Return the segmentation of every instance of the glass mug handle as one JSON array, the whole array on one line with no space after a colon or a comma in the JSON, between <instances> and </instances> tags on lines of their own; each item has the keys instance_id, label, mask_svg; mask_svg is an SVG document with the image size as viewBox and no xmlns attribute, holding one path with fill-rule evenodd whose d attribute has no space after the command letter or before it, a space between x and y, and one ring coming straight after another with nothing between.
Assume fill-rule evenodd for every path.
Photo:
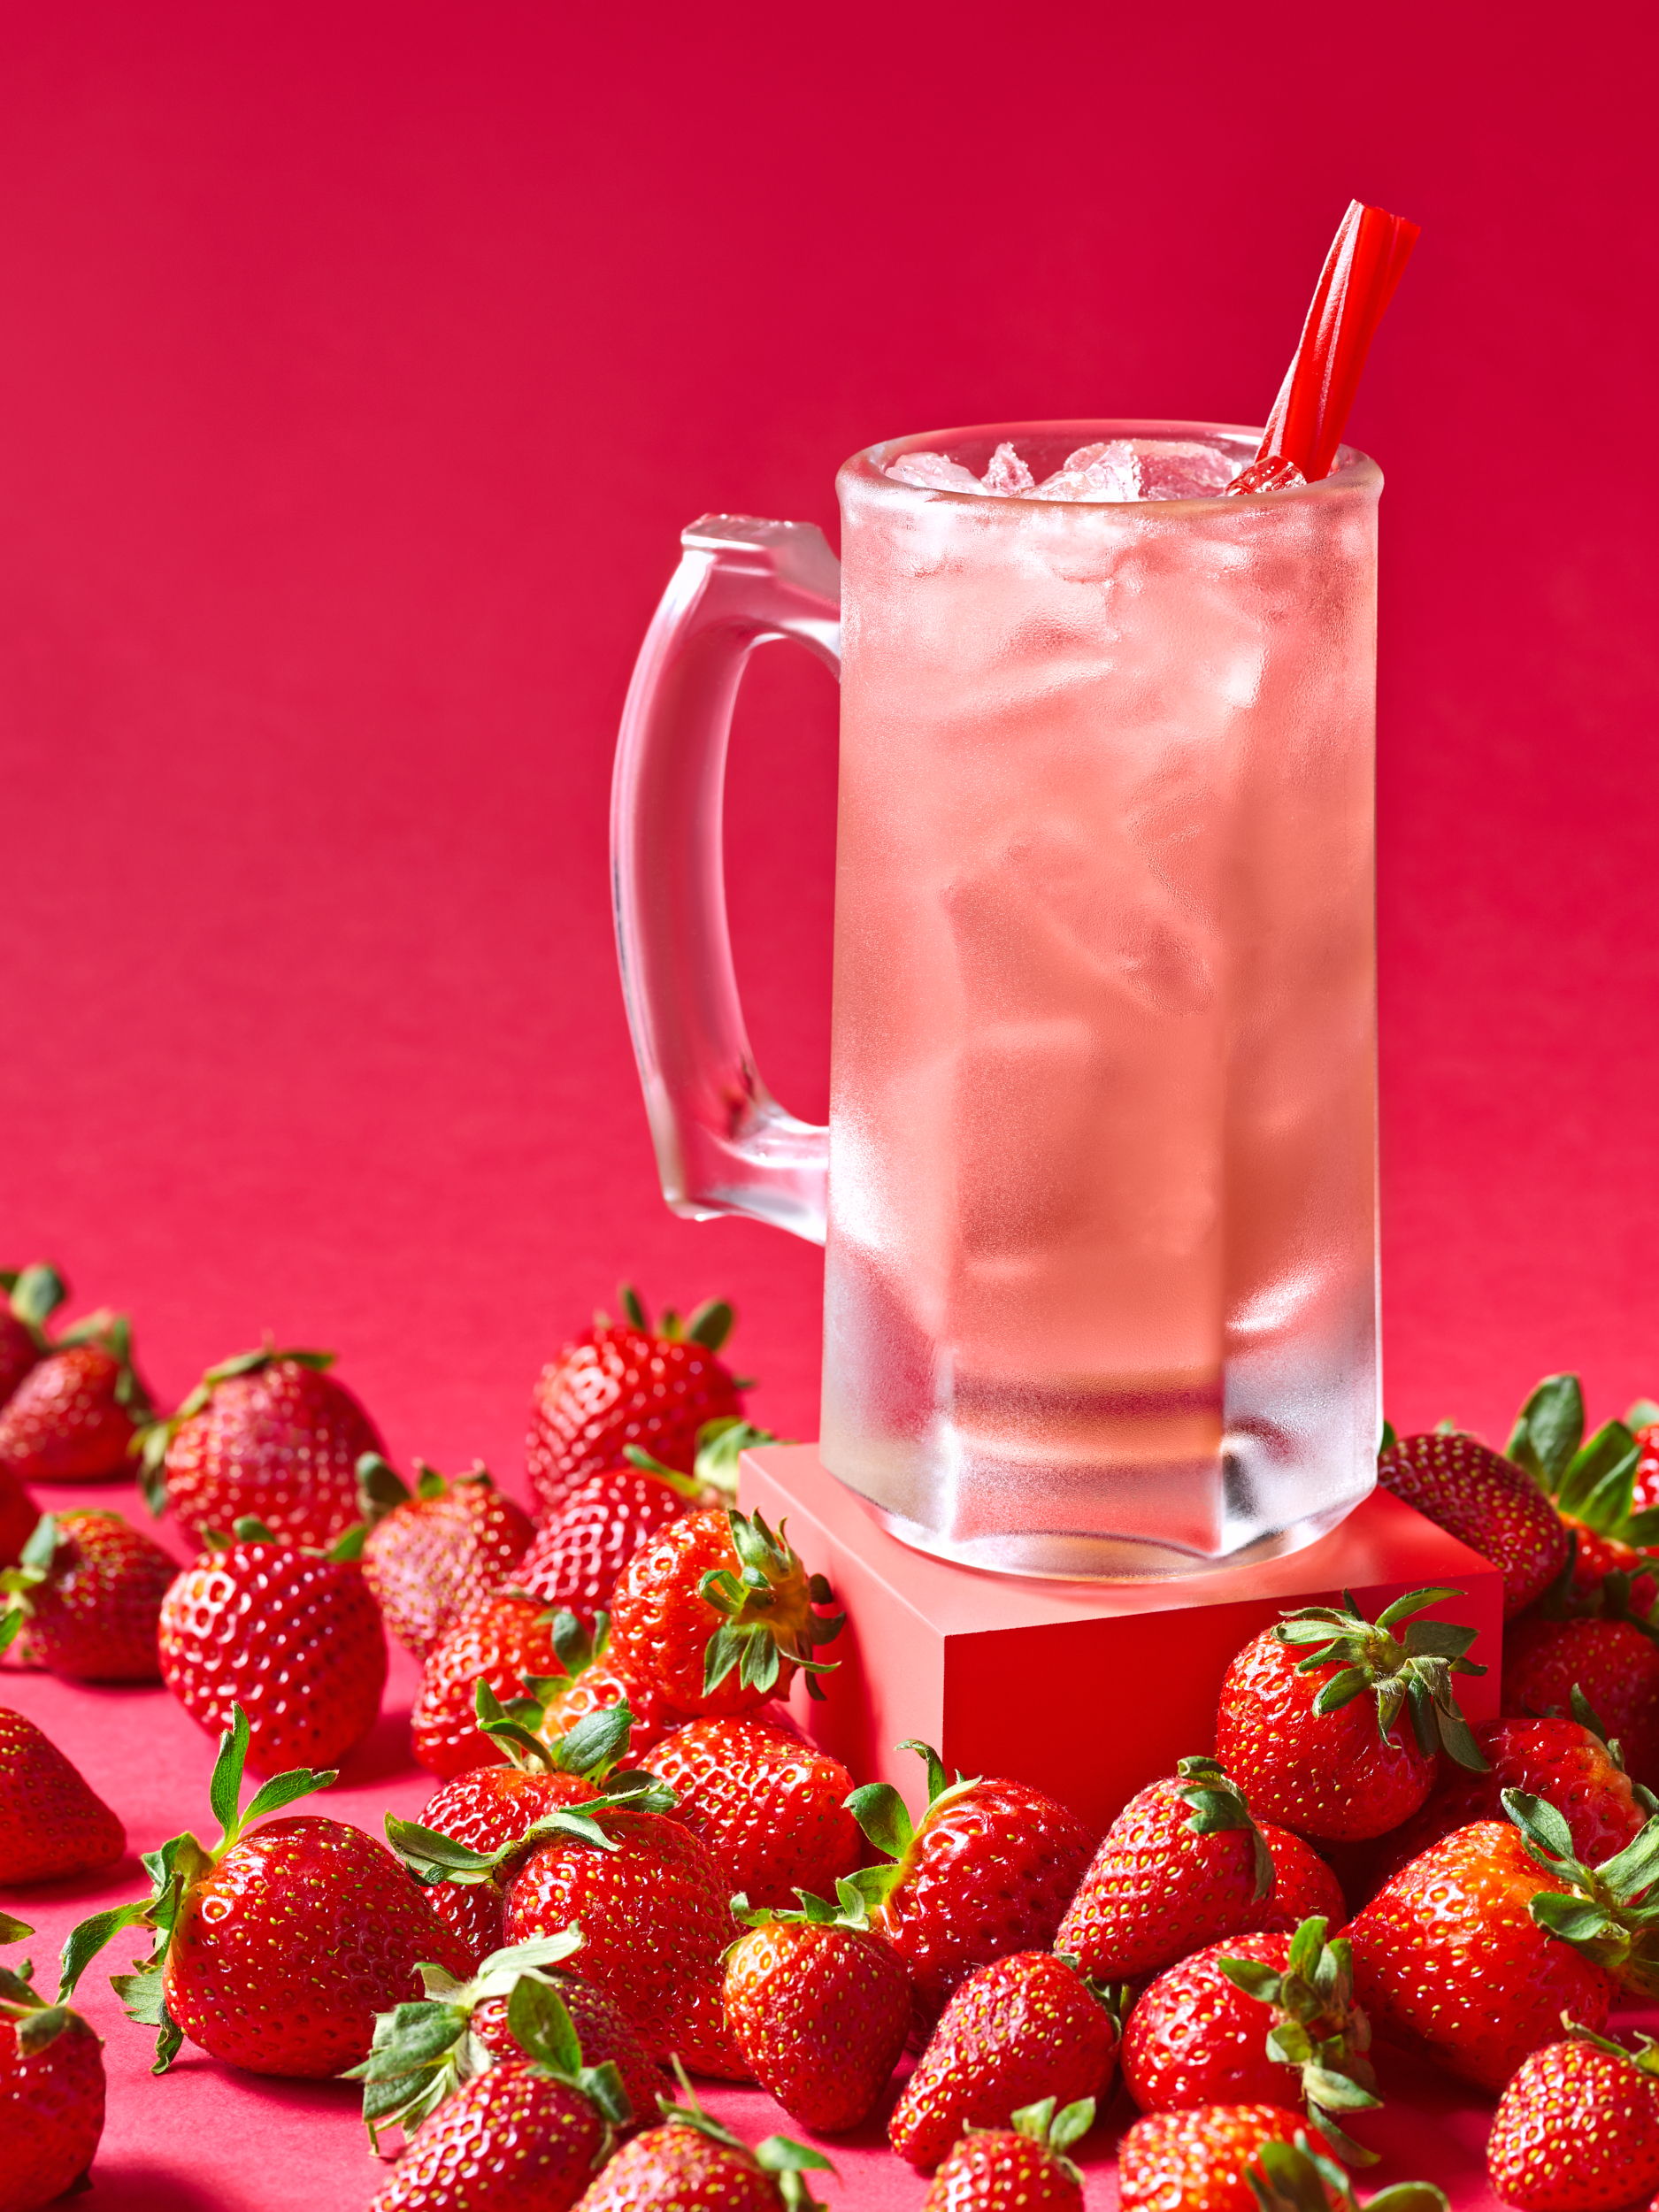
<instances>
[{"instance_id":1,"label":"glass mug handle","mask_svg":"<svg viewBox=\"0 0 1659 2212\"><path fill-rule=\"evenodd\" d=\"M613 779L611 814L612 891L623 988L665 1202L680 1216L748 1215L822 1244L826 1232L828 1130L795 1118L772 1098L755 1064L738 996L727 924L721 845L724 775L733 707L748 655L761 642L793 638L840 675L840 565L820 530L810 524L705 515L682 533L683 557L644 638L624 708Z\"/></svg>"}]
</instances>

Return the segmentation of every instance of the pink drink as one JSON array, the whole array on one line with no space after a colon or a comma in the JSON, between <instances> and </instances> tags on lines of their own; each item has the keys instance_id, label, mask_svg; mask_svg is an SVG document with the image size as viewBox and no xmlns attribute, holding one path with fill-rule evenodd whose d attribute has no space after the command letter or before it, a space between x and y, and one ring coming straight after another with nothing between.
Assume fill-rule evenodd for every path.
<instances>
[{"instance_id":1,"label":"pink drink","mask_svg":"<svg viewBox=\"0 0 1659 2212\"><path fill-rule=\"evenodd\" d=\"M1254 457L1257 434L1196 426L1113 423L1014 426L895 442L842 468L844 636L822 1456L911 1543L973 1564L1051 1575L1165 1574L1292 1548L1335 1523L1372 1484L1378 1437L1373 799L1377 467L1345 448L1328 479L1257 498L1212 495ZM1147 490L1202 496L998 497L897 483L885 471L902 454L931 449L981 476L1005 440L1041 481L1088 441L1129 441Z\"/></svg>"}]
</instances>

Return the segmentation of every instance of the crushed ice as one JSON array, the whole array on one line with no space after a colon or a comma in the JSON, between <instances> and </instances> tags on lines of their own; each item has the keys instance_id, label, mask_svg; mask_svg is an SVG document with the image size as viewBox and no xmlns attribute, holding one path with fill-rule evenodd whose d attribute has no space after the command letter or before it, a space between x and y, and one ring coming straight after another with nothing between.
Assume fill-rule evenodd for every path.
<instances>
[{"instance_id":1,"label":"crushed ice","mask_svg":"<svg viewBox=\"0 0 1659 2212\"><path fill-rule=\"evenodd\" d=\"M942 454L923 451L902 455L885 472L895 481L921 488L1077 503L1122 503L1219 495L1233 478L1237 463L1215 448L1193 441L1118 440L1088 443L1069 455L1061 468L1039 483L1010 441L999 443L982 478Z\"/></svg>"}]
</instances>

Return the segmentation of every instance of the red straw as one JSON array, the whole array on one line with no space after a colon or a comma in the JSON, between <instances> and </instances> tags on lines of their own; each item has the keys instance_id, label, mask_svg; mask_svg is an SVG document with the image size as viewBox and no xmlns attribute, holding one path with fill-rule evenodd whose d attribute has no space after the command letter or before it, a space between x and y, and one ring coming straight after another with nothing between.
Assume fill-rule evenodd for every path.
<instances>
[{"instance_id":1,"label":"red straw","mask_svg":"<svg viewBox=\"0 0 1659 2212\"><path fill-rule=\"evenodd\" d=\"M1353 403L1372 339L1419 234L1419 226L1354 200L1349 205L1329 252L1305 321L1300 342L1268 422L1255 465L1227 488L1243 490L1273 488L1272 476L1289 481L1287 465L1310 483L1328 474Z\"/></svg>"}]
</instances>

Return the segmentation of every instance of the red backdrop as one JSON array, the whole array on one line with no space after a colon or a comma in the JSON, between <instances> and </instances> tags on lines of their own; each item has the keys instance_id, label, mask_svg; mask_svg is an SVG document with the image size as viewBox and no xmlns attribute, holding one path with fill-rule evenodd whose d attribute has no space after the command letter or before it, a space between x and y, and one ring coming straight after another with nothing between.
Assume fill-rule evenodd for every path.
<instances>
[{"instance_id":1,"label":"red backdrop","mask_svg":"<svg viewBox=\"0 0 1659 2212\"><path fill-rule=\"evenodd\" d=\"M1641 565L1650 473L1640 412L1653 342L1652 196L1638 177L1649 18L1632 5L1527 25L1511 11L871 7L554 8L84 3L6 12L0 83L0 880L6 891L0 1078L0 1260L57 1256L86 1302L128 1304L160 1393L260 1333L334 1346L397 1449L518 1470L525 1391L539 1360L626 1268L656 1299L732 1292L760 1417L795 1435L815 1427L818 1258L756 1226L679 1225L660 1208L614 976L603 855L611 744L634 649L687 519L706 507L833 519L834 465L877 436L963 420L1115 411L1259 419L1273 395L1325 245L1350 193L1417 218L1424 240L1378 346L1352 429L1386 469L1381 718L1386 1311L1390 1408L1412 1425L1450 1412L1492 1428L1544 1368L1581 1363L1599 1411L1657 1386L1651 815L1654 634ZM728 826L740 961L762 1066L797 1111L823 1110L833 825L833 687L787 657L761 670L741 711Z\"/></svg>"}]
</instances>

